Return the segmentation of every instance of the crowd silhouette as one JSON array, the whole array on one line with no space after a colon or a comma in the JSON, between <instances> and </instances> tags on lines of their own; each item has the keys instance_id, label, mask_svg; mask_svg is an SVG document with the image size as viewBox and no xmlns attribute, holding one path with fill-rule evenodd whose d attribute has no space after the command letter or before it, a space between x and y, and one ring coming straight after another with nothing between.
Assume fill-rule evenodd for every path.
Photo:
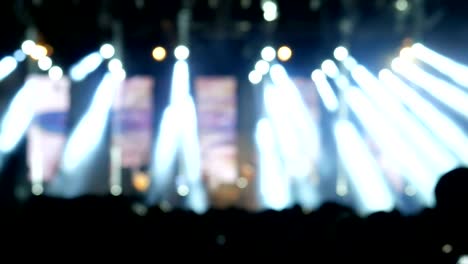
<instances>
[{"instance_id":1,"label":"crowd silhouette","mask_svg":"<svg viewBox=\"0 0 468 264\"><path fill-rule=\"evenodd\" d=\"M154 255L159 257L166 256L175 260L183 258L196 258L220 260L239 258L247 261L254 257L278 260L283 257L290 259L305 259L309 262L316 263L456 263L460 256L468 253L468 193L465 189L468 185L468 168L457 168L442 176L435 189L436 206L411 215L404 215L397 211L373 213L364 217L357 214L352 209L334 202L324 203L314 211L306 212L297 206L280 212L270 210L259 212L250 212L235 208L219 210L212 209L202 215L182 210L163 211L160 207L147 208L125 197L104 197L86 196L74 199L60 199L42 196L30 198L25 203L2 207L2 228L3 252L7 253L9 248L39 250L43 256L50 256L59 248L75 254L94 251L101 254L119 255L134 251L135 256ZM106 251L107 246L113 250Z\"/></svg>"}]
</instances>

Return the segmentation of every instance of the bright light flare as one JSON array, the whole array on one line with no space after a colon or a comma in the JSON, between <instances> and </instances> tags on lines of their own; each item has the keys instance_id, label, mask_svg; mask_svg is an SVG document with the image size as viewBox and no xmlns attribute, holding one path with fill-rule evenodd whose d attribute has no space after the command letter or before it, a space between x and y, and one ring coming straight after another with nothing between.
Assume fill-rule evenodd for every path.
<instances>
[{"instance_id":1,"label":"bright light flare","mask_svg":"<svg viewBox=\"0 0 468 264\"><path fill-rule=\"evenodd\" d=\"M401 58L395 58L392 62L391 66L393 70L403 76L410 81L433 95L433 97L442 102L466 118L468 118L468 94L453 85L430 74L413 64Z\"/></svg>"},{"instance_id":2,"label":"bright light flare","mask_svg":"<svg viewBox=\"0 0 468 264\"><path fill-rule=\"evenodd\" d=\"M328 59L322 62L324 63L321 64L321 68L324 73L331 78L336 78L338 77L340 73L338 68L337 66L332 60Z\"/></svg>"},{"instance_id":3,"label":"bright light flare","mask_svg":"<svg viewBox=\"0 0 468 264\"><path fill-rule=\"evenodd\" d=\"M188 47L183 45L180 45L176 47L174 51L174 56L175 56L177 60L187 60L190 54L190 51Z\"/></svg>"},{"instance_id":4,"label":"bright light flare","mask_svg":"<svg viewBox=\"0 0 468 264\"><path fill-rule=\"evenodd\" d=\"M113 57L115 53L115 48L110 44L106 43L101 46L99 52L100 56L104 59L109 59Z\"/></svg>"},{"instance_id":5,"label":"bright light flare","mask_svg":"<svg viewBox=\"0 0 468 264\"><path fill-rule=\"evenodd\" d=\"M118 70L123 68L123 64L121 60L116 58L110 60L108 64L108 68L109 72L114 72L118 71Z\"/></svg>"},{"instance_id":6,"label":"bright light flare","mask_svg":"<svg viewBox=\"0 0 468 264\"><path fill-rule=\"evenodd\" d=\"M164 47L158 46L153 49L152 54L153 59L160 62L164 60L166 58L167 54L166 49Z\"/></svg>"},{"instance_id":7,"label":"bright light flare","mask_svg":"<svg viewBox=\"0 0 468 264\"><path fill-rule=\"evenodd\" d=\"M54 66L50 68L48 72L49 78L56 81L61 79L63 76L63 71L60 67L56 66Z\"/></svg>"},{"instance_id":8,"label":"bright light flare","mask_svg":"<svg viewBox=\"0 0 468 264\"><path fill-rule=\"evenodd\" d=\"M169 106L164 111L156 146L154 163L152 164L155 187L153 194L156 199L163 200L167 197L168 187L173 177L175 177L171 172L176 161L179 160L178 170L186 185L190 192L186 193L188 207L198 213L202 213L206 211L208 206L206 195L201 185L201 166L197 127L197 119L195 105L190 92L189 68L186 60L178 60L174 66L171 91L170 102ZM176 158L180 153L181 159Z\"/></svg>"},{"instance_id":9,"label":"bright light flare","mask_svg":"<svg viewBox=\"0 0 468 264\"><path fill-rule=\"evenodd\" d=\"M255 70L254 70L249 73L248 78L251 83L255 85L260 83L262 81L263 77L261 73Z\"/></svg>"},{"instance_id":10,"label":"bright light flare","mask_svg":"<svg viewBox=\"0 0 468 264\"><path fill-rule=\"evenodd\" d=\"M402 12L406 11L409 7L409 4L407 0L396 0L394 6L398 11Z\"/></svg>"},{"instance_id":11,"label":"bright light flare","mask_svg":"<svg viewBox=\"0 0 468 264\"><path fill-rule=\"evenodd\" d=\"M39 45L36 45L30 54L31 58L33 58L35 60L39 60L47 55L48 52L46 47L38 44Z\"/></svg>"},{"instance_id":12,"label":"bright light flare","mask_svg":"<svg viewBox=\"0 0 468 264\"><path fill-rule=\"evenodd\" d=\"M276 3L272 1L265 1L262 5L263 15L264 19L268 22L271 22L277 19L278 17L278 8Z\"/></svg>"},{"instance_id":13,"label":"bright light flare","mask_svg":"<svg viewBox=\"0 0 468 264\"><path fill-rule=\"evenodd\" d=\"M34 105L37 99L38 93L37 87L33 81L28 80L18 92L13 99L4 115L1 123L0 138L0 152L4 153L8 153L13 150L22 138L33 119L35 110Z\"/></svg>"},{"instance_id":14,"label":"bright light flare","mask_svg":"<svg viewBox=\"0 0 468 264\"><path fill-rule=\"evenodd\" d=\"M274 149L269 151L277 153L268 155L270 162L277 162L277 168L282 168L278 172L281 178L278 179L279 183L268 183L271 184L283 184L287 188L294 188L295 193L294 198L295 202L306 208L312 208L320 201L319 196L310 177L314 174L314 165L319 153L319 132L310 112L305 103L298 89L294 83L289 77L285 69L280 64L274 64L270 70L270 77L274 85L269 85L264 88L264 98L265 112L274 135ZM290 190L287 190L287 196L290 196ZM281 161L273 161L277 159ZM288 200L293 198L288 197Z\"/></svg>"},{"instance_id":15,"label":"bright light flare","mask_svg":"<svg viewBox=\"0 0 468 264\"><path fill-rule=\"evenodd\" d=\"M292 49L287 46L281 46L278 50L277 55L278 59L283 62L285 62L291 59L292 55Z\"/></svg>"},{"instance_id":16,"label":"bright light flare","mask_svg":"<svg viewBox=\"0 0 468 264\"><path fill-rule=\"evenodd\" d=\"M395 202L390 190L386 184L383 175L381 171L369 150L366 144L353 124L345 120L338 120L334 127L334 133L337 144L339 156L344 166L349 174L350 180L356 189L362 205L362 209L364 213L370 213L378 211L389 211L393 209Z\"/></svg>"},{"instance_id":17,"label":"bright light flare","mask_svg":"<svg viewBox=\"0 0 468 264\"><path fill-rule=\"evenodd\" d=\"M385 115L386 118L396 126L400 128L402 135L410 140L415 149L419 150L421 156L426 158L428 165L433 167L435 171L441 174L452 168L457 163L454 157L447 150L433 135L428 129L421 125L420 121L410 112L406 109L397 98L388 92L386 88L379 82L377 78L370 73L365 67L360 65L355 68L351 73L352 77Z\"/></svg>"},{"instance_id":18,"label":"bright light flare","mask_svg":"<svg viewBox=\"0 0 468 264\"><path fill-rule=\"evenodd\" d=\"M14 55L14 58L18 61L16 62L21 62L25 60L26 58L26 54L20 49L19 49L15 51L13 57Z\"/></svg>"},{"instance_id":19,"label":"bright light flare","mask_svg":"<svg viewBox=\"0 0 468 264\"><path fill-rule=\"evenodd\" d=\"M344 62L342 62L346 69L349 69L347 70L352 71L356 66L357 68L358 64L357 62L353 57L349 56L347 58L342 61Z\"/></svg>"},{"instance_id":20,"label":"bright light flare","mask_svg":"<svg viewBox=\"0 0 468 264\"><path fill-rule=\"evenodd\" d=\"M288 179L281 165L282 161L276 149L274 128L267 118L262 118L257 123L255 133L255 139L259 154L259 164L258 173L259 181L258 186L261 197L260 199L263 206L269 208L277 210L282 210L291 204L292 200L289 185Z\"/></svg>"},{"instance_id":21,"label":"bright light flare","mask_svg":"<svg viewBox=\"0 0 468 264\"><path fill-rule=\"evenodd\" d=\"M283 106L284 102L284 95L280 88L272 86L266 86L264 90L264 99L265 109L270 121L272 127L275 132L275 141L282 160L284 165L284 172L289 176L299 178L304 178L311 172L311 167L312 157L309 156L304 145L303 138L298 134L297 125L291 124L291 116L297 113L286 111Z\"/></svg>"},{"instance_id":22,"label":"bright light flare","mask_svg":"<svg viewBox=\"0 0 468 264\"><path fill-rule=\"evenodd\" d=\"M438 71L452 79L455 82L468 89L468 67L455 61L440 54L428 48L420 43L415 43L411 48L413 55L418 59L431 66Z\"/></svg>"},{"instance_id":23,"label":"bright light flare","mask_svg":"<svg viewBox=\"0 0 468 264\"><path fill-rule=\"evenodd\" d=\"M430 205L434 202L433 195L433 190L436 180L437 172L435 172L423 161L407 139L401 137L400 132L395 126L388 122L383 118L384 114L377 108L371 102L359 89L349 86L345 94L345 99L347 103L376 143L395 170L400 171L403 176L407 178L412 185L418 188L419 194L425 204Z\"/></svg>"},{"instance_id":24,"label":"bright light flare","mask_svg":"<svg viewBox=\"0 0 468 264\"><path fill-rule=\"evenodd\" d=\"M393 93L410 108L413 113L448 147L466 164L468 164L468 139L462 129L454 122L421 96L413 89L406 84L389 70L385 69L379 72L379 79L388 86L388 90Z\"/></svg>"},{"instance_id":25,"label":"bright light flare","mask_svg":"<svg viewBox=\"0 0 468 264\"><path fill-rule=\"evenodd\" d=\"M185 196L189 195L190 191L189 187L186 185L179 185L177 188L177 193L181 196L185 197Z\"/></svg>"},{"instance_id":26,"label":"bright light flare","mask_svg":"<svg viewBox=\"0 0 468 264\"><path fill-rule=\"evenodd\" d=\"M0 60L0 81L1 81L11 74L17 67L17 61L14 57L10 56L7 56Z\"/></svg>"},{"instance_id":27,"label":"bright light flare","mask_svg":"<svg viewBox=\"0 0 468 264\"><path fill-rule=\"evenodd\" d=\"M90 106L72 133L65 147L63 164L62 165L65 173L72 173L93 152L101 141L104 133L110 109L115 95L121 84L121 80L117 77L110 73L106 73L103 79L99 85L93 98Z\"/></svg>"},{"instance_id":28,"label":"bright light flare","mask_svg":"<svg viewBox=\"0 0 468 264\"><path fill-rule=\"evenodd\" d=\"M328 82L324 73L320 70L314 70L311 75L311 77L315 84L317 88L319 95L328 111L333 112L337 111L339 105L337 97L334 92L332 88Z\"/></svg>"},{"instance_id":29,"label":"bright light flare","mask_svg":"<svg viewBox=\"0 0 468 264\"><path fill-rule=\"evenodd\" d=\"M268 62L272 62L276 57L276 52L274 48L270 46L266 46L268 47L264 47L261 52L261 58L266 61Z\"/></svg>"},{"instance_id":30,"label":"bright light flare","mask_svg":"<svg viewBox=\"0 0 468 264\"><path fill-rule=\"evenodd\" d=\"M85 57L77 63L71 67L70 74L71 79L74 81L81 81L85 79L89 74L93 72L100 66L103 61L103 57L97 52L93 52Z\"/></svg>"},{"instance_id":31,"label":"bright light flare","mask_svg":"<svg viewBox=\"0 0 468 264\"><path fill-rule=\"evenodd\" d=\"M50 57L45 56L45 57L40 58L38 62L38 66L41 70L45 71L49 70L52 66L52 61Z\"/></svg>"},{"instance_id":32,"label":"bright light flare","mask_svg":"<svg viewBox=\"0 0 468 264\"><path fill-rule=\"evenodd\" d=\"M270 68L270 66L268 62L264 60L259 60L255 65L255 70L263 75L267 74Z\"/></svg>"},{"instance_id":33,"label":"bright light flare","mask_svg":"<svg viewBox=\"0 0 468 264\"><path fill-rule=\"evenodd\" d=\"M339 61L343 61L349 56L349 52L348 51L345 47L341 46L340 46L336 48L335 49L333 53L335 58L335 59Z\"/></svg>"},{"instance_id":34,"label":"bright light flare","mask_svg":"<svg viewBox=\"0 0 468 264\"><path fill-rule=\"evenodd\" d=\"M27 40L23 42L21 46L22 51L27 55L31 55L33 52L36 46L36 43L34 41L30 40Z\"/></svg>"}]
</instances>

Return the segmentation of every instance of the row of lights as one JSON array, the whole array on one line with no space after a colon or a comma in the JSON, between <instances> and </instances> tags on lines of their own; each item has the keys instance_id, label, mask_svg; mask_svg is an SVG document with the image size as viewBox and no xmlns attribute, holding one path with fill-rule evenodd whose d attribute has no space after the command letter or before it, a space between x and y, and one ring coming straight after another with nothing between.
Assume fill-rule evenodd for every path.
<instances>
[{"instance_id":1,"label":"row of lights","mask_svg":"<svg viewBox=\"0 0 468 264\"><path fill-rule=\"evenodd\" d=\"M257 61L254 67L254 70L251 71L248 76L249 81L253 84L257 84L261 82L263 78L263 76L267 74L270 68L270 63L277 59L283 62L290 60L292 56L292 49L287 46L282 46L276 50L272 46L267 46L262 49L260 54L261 56L261 60Z\"/></svg>"},{"instance_id":2,"label":"row of lights","mask_svg":"<svg viewBox=\"0 0 468 264\"><path fill-rule=\"evenodd\" d=\"M270 22L275 21L278 17L278 8L277 3L271 0L267 0L262 3L263 17L265 21Z\"/></svg>"},{"instance_id":3,"label":"row of lights","mask_svg":"<svg viewBox=\"0 0 468 264\"><path fill-rule=\"evenodd\" d=\"M62 78L63 74L63 70L58 66L54 66L52 60L49 56L49 50L43 45L38 44L31 40L25 40L21 46L21 50L15 51L14 56L18 61L24 61L27 55L28 56L37 62L39 69L44 71L48 71L49 77L53 80L58 80Z\"/></svg>"},{"instance_id":4,"label":"row of lights","mask_svg":"<svg viewBox=\"0 0 468 264\"><path fill-rule=\"evenodd\" d=\"M179 60L187 60L190 54L190 51L188 47L184 45L178 45L174 50L174 56ZM156 46L152 51L152 55L153 59L159 62L163 61L167 56L167 52L165 48L161 46Z\"/></svg>"}]
</instances>

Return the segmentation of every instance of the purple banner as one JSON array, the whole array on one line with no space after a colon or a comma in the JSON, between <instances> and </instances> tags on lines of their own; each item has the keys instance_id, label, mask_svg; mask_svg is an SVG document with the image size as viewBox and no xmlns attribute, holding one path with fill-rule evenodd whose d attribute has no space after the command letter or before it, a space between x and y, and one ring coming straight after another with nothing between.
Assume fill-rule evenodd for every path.
<instances>
[{"instance_id":1,"label":"purple banner","mask_svg":"<svg viewBox=\"0 0 468 264\"><path fill-rule=\"evenodd\" d=\"M120 156L121 167L126 168L138 168L148 165L150 161L153 133L153 129L152 114L153 110L152 106L153 102L152 97L154 82L153 78L142 76L137 76L126 80L121 87L115 99L113 107L112 126L112 148L119 150Z\"/></svg>"},{"instance_id":2,"label":"purple banner","mask_svg":"<svg viewBox=\"0 0 468 264\"><path fill-rule=\"evenodd\" d=\"M207 182L209 189L213 190L217 189L222 185L235 183L237 179L237 146L236 123L237 118L236 99L236 93L237 83L235 78L229 77L200 77L195 81L198 124L201 154L202 170L203 176Z\"/></svg>"}]
</instances>

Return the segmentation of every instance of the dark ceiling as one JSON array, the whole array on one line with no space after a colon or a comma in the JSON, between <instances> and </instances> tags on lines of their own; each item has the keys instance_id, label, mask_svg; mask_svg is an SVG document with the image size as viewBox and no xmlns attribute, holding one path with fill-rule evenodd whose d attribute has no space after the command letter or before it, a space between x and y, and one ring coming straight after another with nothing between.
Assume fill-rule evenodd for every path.
<instances>
[{"instance_id":1,"label":"dark ceiling","mask_svg":"<svg viewBox=\"0 0 468 264\"><path fill-rule=\"evenodd\" d=\"M0 33L2 40L0 44L0 55L8 54L15 50L25 38L27 27L33 25L39 30L39 40L54 47L53 59L65 68L89 52L97 49L101 43L111 40L113 36L112 24L116 22L122 25L125 66L136 72L150 72L158 69L150 55L153 46L163 45L171 49L178 43L177 15L182 6L191 5L192 19L190 26L190 43L193 63L198 65L202 73L228 73L241 71L250 67L262 46L269 44L275 45L288 44L294 49L294 59L289 63L290 67L300 72L302 68L308 71L320 61L329 56L334 47L343 42L348 44L354 54L378 64L390 53L397 51L404 39L410 37L421 37L450 52L455 43L467 43L468 24L465 15L468 6L464 1L448 0L408 0L411 7L407 13L398 12L394 7L395 0L278 0L280 16L278 21L269 24L263 20L260 0L122 0L1 0L0 7L2 11ZM415 15L417 2L422 2L424 23L418 23Z\"/></svg>"}]
</instances>

